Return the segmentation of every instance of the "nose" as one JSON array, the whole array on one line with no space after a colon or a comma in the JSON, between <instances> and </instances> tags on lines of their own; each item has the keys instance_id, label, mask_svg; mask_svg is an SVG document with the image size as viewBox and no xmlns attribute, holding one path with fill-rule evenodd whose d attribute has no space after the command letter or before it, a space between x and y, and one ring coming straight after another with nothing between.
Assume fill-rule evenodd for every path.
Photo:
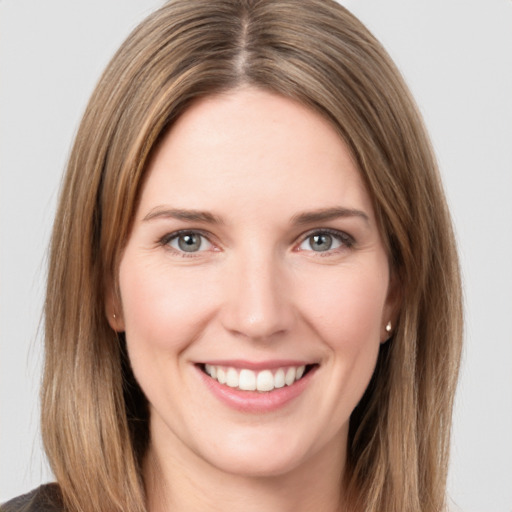
<instances>
[{"instance_id":1,"label":"nose","mask_svg":"<svg viewBox=\"0 0 512 512\"><path fill-rule=\"evenodd\" d=\"M230 270L225 277L226 281L226 293L221 316L224 327L233 334L256 341L264 342L273 340L277 337L285 334L292 328L295 318L291 288L288 284L289 280L282 264L270 255L266 257L258 255L247 258L242 257L231 265Z\"/></svg>"}]
</instances>

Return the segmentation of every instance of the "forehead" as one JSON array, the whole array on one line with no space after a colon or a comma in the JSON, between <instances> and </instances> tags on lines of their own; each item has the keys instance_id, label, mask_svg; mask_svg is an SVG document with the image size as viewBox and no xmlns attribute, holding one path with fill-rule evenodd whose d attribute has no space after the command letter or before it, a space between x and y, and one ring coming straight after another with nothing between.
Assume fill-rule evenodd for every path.
<instances>
[{"instance_id":1,"label":"forehead","mask_svg":"<svg viewBox=\"0 0 512 512\"><path fill-rule=\"evenodd\" d=\"M149 165L141 200L141 209L170 202L174 207L210 209L234 207L251 203L289 205L294 208L317 208L329 206L363 207L371 212L370 200L354 160L346 145L331 124L317 113L297 102L279 95L253 88L244 88L198 100L181 116L162 140Z\"/></svg>"}]
</instances>

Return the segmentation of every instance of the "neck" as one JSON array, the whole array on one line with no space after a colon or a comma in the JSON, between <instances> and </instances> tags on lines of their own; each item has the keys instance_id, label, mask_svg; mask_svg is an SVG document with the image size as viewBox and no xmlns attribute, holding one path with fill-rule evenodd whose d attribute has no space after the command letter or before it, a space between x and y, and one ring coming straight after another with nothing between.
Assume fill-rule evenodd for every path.
<instances>
[{"instance_id":1,"label":"neck","mask_svg":"<svg viewBox=\"0 0 512 512\"><path fill-rule=\"evenodd\" d=\"M293 512L340 512L345 510L341 483L343 474L345 455L345 447L339 442L340 446L329 446L324 453L318 453L309 458L306 463L283 474L262 476L231 474L205 461L187 449L177 449L174 445L172 452L167 453L152 443L144 462L144 477L148 499L148 512L187 512L199 510L203 512L218 512L228 510L244 510L244 512Z\"/></svg>"}]
</instances>

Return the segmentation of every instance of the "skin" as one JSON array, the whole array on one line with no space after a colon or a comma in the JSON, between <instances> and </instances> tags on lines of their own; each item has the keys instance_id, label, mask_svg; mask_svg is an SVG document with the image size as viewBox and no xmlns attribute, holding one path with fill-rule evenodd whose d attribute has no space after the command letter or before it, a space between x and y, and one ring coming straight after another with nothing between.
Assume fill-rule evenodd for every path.
<instances>
[{"instance_id":1,"label":"skin","mask_svg":"<svg viewBox=\"0 0 512 512\"><path fill-rule=\"evenodd\" d=\"M163 140L151 160L132 231L121 260L118 279L120 301L113 292L106 308L112 328L126 332L127 346L134 373L150 403L151 441L144 469L150 510L198 510L333 511L341 508L340 478L343 474L350 414L364 393L373 372L380 344L389 337L384 328L393 315L394 305L388 259L379 233L371 201L347 146L325 119L298 103L274 94L248 87L200 100L184 113ZM301 394L275 411L258 413L236 410L220 401L205 385L198 363L230 359L254 362L293 359L317 365ZM198 250L184 253L174 233L185 229L204 237ZM312 237L326 232L333 245L327 250L317 250ZM206 212L212 217L176 218L175 209ZM326 209L337 209L337 215L321 218Z\"/></svg>"}]
</instances>

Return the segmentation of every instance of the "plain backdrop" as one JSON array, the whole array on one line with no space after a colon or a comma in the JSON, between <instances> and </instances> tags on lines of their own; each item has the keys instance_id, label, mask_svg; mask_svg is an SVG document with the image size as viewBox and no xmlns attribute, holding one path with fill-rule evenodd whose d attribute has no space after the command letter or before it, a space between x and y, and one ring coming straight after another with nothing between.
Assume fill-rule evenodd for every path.
<instances>
[{"instance_id":1,"label":"plain backdrop","mask_svg":"<svg viewBox=\"0 0 512 512\"><path fill-rule=\"evenodd\" d=\"M400 67L415 96L429 128L438 157L457 232L464 277L466 302L466 329L464 359L455 412L449 490L453 501L465 512L512 512L512 45L512 2L508 0L347 0L342 3L359 16L380 39ZM38 393L41 359L40 323L48 239L60 180L76 128L89 96L104 66L132 27L163 2L155 0L0 0L0 415L0 502L52 479L40 446Z\"/></svg>"}]
</instances>

